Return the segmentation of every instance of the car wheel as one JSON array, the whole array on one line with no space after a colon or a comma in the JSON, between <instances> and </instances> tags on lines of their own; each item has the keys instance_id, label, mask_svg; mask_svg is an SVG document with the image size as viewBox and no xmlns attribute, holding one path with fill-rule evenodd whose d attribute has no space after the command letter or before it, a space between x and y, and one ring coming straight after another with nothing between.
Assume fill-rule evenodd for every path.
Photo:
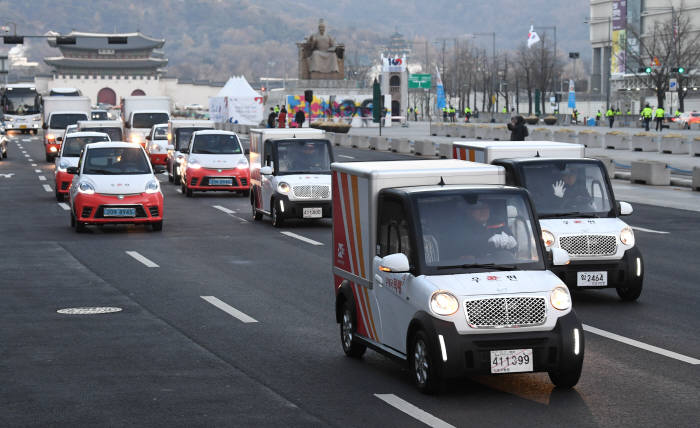
<instances>
[{"instance_id":1,"label":"car wheel","mask_svg":"<svg viewBox=\"0 0 700 428\"><path fill-rule=\"evenodd\" d=\"M548 372L551 382L558 388L569 389L575 386L578 382L580 378L582 370L582 358L581 361L577 364L575 368L569 371L562 372L558 371L552 371Z\"/></svg>"},{"instance_id":2,"label":"car wheel","mask_svg":"<svg viewBox=\"0 0 700 428\"><path fill-rule=\"evenodd\" d=\"M420 392L427 394L433 394L439 392L441 385L441 380L433 361L434 361L432 348L424 331L418 329L414 334L410 342L409 353L409 369L415 383Z\"/></svg>"},{"instance_id":3,"label":"car wheel","mask_svg":"<svg viewBox=\"0 0 700 428\"><path fill-rule=\"evenodd\" d=\"M366 351L366 346L358 343L354 341L354 337L357 328L356 323L356 318L355 307L352 301L346 300L343 304L342 313L342 317L340 325L340 335L342 348L346 355L353 358L361 358Z\"/></svg>"},{"instance_id":4,"label":"car wheel","mask_svg":"<svg viewBox=\"0 0 700 428\"><path fill-rule=\"evenodd\" d=\"M75 221L75 229L77 233L82 233L86 231L87 229L86 225L85 223L80 221L76 218Z\"/></svg>"},{"instance_id":5,"label":"car wheel","mask_svg":"<svg viewBox=\"0 0 700 428\"><path fill-rule=\"evenodd\" d=\"M278 228L282 227L283 221L282 217L280 216L279 209L275 201L271 204L271 209L272 225L277 228Z\"/></svg>"},{"instance_id":6,"label":"car wheel","mask_svg":"<svg viewBox=\"0 0 700 428\"><path fill-rule=\"evenodd\" d=\"M51 163L52 161L52 159L50 155L48 154L46 154L45 157L46 162Z\"/></svg>"},{"instance_id":7,"label":"car wheel","mask_svg":"<svg viewBox=\"0 0 700 428\"><path fill-rule=\"evenodd\" d=\"M250 189L245 189L247 190L242 191L242 196L245 197L249 197L251 193Z\"/></svg>"},{"instance_id":8,"label":"car wheel","mask_svg":"<svg viewBox=\"0 0 700 428\"><path fill-rule=\"evenodd\" d=\"M169 169L168 172L168 181L171 183L173 183L174 179L173 175ZM166 169L167 171L167 166Z\"/></svg>"},{"instance_id":9,"label":"car wheel","mask_svg":"<svg viewBox=\"0 0 700 428\"><path fill-rule=\"evenodd\" d=\"M251 207L252 217L254 221L259 221L261 220L263 216L256 208L256 199L255 197L251 197Z\"/></svg>"},{"instance_id":10,"label":"car wheel","mask_svg":"<svg viewBox=\"0 0 700 428\"><path fill-rule=\"evenodd\" d=\"M57 201L59 202L63 202L64 200L64 194L60 193L56 188L55 192L55 196Z\"/></svg>"},{"instance_id":11,"label":"car wheel","mask_svg":"<svg viewBox=\"0 0 700 428\"><path fill-rule=\"evenodd\" d=\"M76 220L74 215L71 210L70 220L70 224L71 228L75 227L76 223Z\"/></svg>"},{"instance_id":12,"label":"car wheel","mask_svg":"<svg viewBox=\"0 0 700 428\"><path fill-rule=\"evenodd\" d=\"M641 281L639 281L639 284L623 287L616 288L616 292L621 300L626 302L635 301L639 298L642 292L643 286Z\"/></svg>"},{"instance_id":13,"label":"car wheel","mask_svg":"<svg viewBox=\"0 0 700 428\"><path fill-rule=\"evenodd\" d=\"M151 223L152 230L155 231L162 231L163 226L163 222L161 221L157 221L159 222L155 222Z\"/></svg>"}]
</instances>

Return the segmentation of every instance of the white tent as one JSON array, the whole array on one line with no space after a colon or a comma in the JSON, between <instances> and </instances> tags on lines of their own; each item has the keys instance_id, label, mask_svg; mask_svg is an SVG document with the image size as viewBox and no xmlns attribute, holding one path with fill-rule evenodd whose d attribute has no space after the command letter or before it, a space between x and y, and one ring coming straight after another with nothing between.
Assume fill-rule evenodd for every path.
<instances>
[{"instance_id":1,"label":"white tent","mask_svg":"<svg viewBox=\"0 0 700 428\"><path fill-rule=\"evenodd\" d=\"M243 76L232 76L215 97L209 97L209 110L211 120L215 122L226 122L250 125L257 125L263 120L263 99L261 95L252 88Z\"/></svg>"}]
</instances>

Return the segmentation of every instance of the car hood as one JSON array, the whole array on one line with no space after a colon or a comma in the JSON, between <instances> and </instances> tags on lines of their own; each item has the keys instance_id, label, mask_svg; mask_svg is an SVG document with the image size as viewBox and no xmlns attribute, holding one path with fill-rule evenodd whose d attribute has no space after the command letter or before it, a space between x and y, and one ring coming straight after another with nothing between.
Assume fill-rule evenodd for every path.
<instances>
[{"instance_id":1,"label":"car hood","mask_svg":"<svg viewBox=\"0 0 700 428\"><path fill-rule=\"evenodd\" d=\"M556 236L569 235L611 234L617 235L627 224L618 218L596 218L570 219L540 219L540 225L542 229L551 232Z\"/></svg>"},{"instance_id":2,"label":"car hood","mask_svg":"<svg viewBox=\"0 0 700 428\"><path fill-rule=\"evenodd\" d=\"M191 163L196 160L202 167L207 168L231 169L236 167L241 159L245 159L245 155L241 154L215 155L211 154L192 154L188 159L188 163Z\"/></svg>"},{"instance_id":3,"label":"car hood","mask_svg":"<svg viewBox=\"0 0 700 428\"><path fill-rule=\"evenodd\" d=\"M109 194L132 194L145 192L145 187L148 182L155 179L155 175L150 174L126 175L87 175L81 176L81 180L89 181L95 188L96 193Z\"/></svg>"},{"instance_id":4,"label":"car hood","mask_svg":"<svg viewBox=\"0 0 700 428\"><path fill-rule=\"evenodd\" d=\"M503 271L448 275L440 275L426 276L425 278L439 289L449 291L458 296L463 297L486 295L532 293L548 292L558 285L565 287L560 279L550 271L538 270L536 271Z\"/></svg>"}]
</instances>

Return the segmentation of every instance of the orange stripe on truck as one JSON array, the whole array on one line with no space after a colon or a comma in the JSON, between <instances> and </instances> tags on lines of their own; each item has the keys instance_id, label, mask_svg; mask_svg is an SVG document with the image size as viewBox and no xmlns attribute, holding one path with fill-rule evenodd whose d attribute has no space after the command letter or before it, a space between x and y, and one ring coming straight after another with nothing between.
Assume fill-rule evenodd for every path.
<instances>
[{"instance_id":1,"label":"orange stripe on truck","mask_svg":"<svg viewBox=\"0 0 700 428\"><path fill-rule=\"evenodd\" d=\"M353 175L351 178L353 195L353 199L355 220L355 230L357 238L356 242L357 244L359 256L360 274L361 277L366 279L365 264L364 265L363 245L362 234L360 218L359 201L358 184L358 177Z\"/></svg>"},{"instance_id":2,"label":"orange stripe on truck","mask_svg":"<svg viewBox=\"0 0 700 428\"><path fill-rule=\"evenodd\" d=\"M347 225L348 229L348 237L350 241L350 250L353 257L351 257L351 268L353 274L358 275L357 261L355 255L355 248L354 231L350 213L351 211L347 174L341 173L340 175L341 181L344 191L343 197L345 208L344 216L344 220Z\"/></svg>"},{"instance_id":3,"label":"orange stripe on truck","mask_svg":"<svg viewBox=\"0 0 700 428\"><path fill-rule=\"evenodd\" d=\"M366 300L365 300L367 304L367 309L371 326L373 333L374 339L375 341L379 341L374 322L370 299L368 293L367 288L363 287L363 292Z\"/></svg>"}]
</instances>

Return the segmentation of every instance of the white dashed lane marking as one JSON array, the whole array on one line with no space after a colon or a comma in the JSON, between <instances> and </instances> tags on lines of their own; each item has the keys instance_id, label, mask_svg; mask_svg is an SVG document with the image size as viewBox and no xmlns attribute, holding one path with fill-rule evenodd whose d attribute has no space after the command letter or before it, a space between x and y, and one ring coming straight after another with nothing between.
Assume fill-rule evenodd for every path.
<instances>
[{"instance_id":1,"label":"white dashed lane marking","mask_svg":"<svg viewBox=\"0 0 700 428\"><path fill-rule=\"evenodd\" d=\"M46 192L52 192L53 190L48 184L44 184L43 187Z\"/></svg>"},{"instance_id":2,"label":"white dashed lane marking","mask_svg":"<svg viewBox=\"0 0 700 428\"><path fill-rule=\"evenodd\" d=\"M583 327L584 331L591 333L626 344L632 346L674 359L694 365L700 365L700 360L671 351L667 350L632 339L622 336L584 324Z\"/></svg>"},{"instance_id":3,"label":"white dashed lane marking","mask_svg":"<svg viewBox=\"0 0 700 428\"><path fill-rule=\"evenodd\" d=\"M46 181L46 177L44 176L38 176L39 180L42 181Z\"/></svg>"},{"instance_id":4,"label":"white dashed lane marking","mask_svg":"<svg viewBox=\"0 0 700 428\"><path fill-rule=\"evenodd\" d=\"M258 321L244 313L231 306L217 298L213 296L199 296L204 300L221 310L236 318L240 321L244 323L257 323Z\"/></svg>"},{"instance_id":5,"label":"white dashed lane marking","mask_svg":"<svg viewBox=\"0 0 700 428\"><path fill-rule=\"evenodd\" d=\"M454 426L430 414L410 403L393 394L375 394L373 395L393 407L421 422L431 427L446 428L455 428Z\"/></svg>"},{"instance_id":6,"label":"white dashed lane marking","mask_svg":"<svg viewBox=\"0 0 700 428\"><path fill-rule=\"evenodd\" d=\"M323 243L319 242L295 233L287 231L282 231L280 233L286 236L311 244L311 245L320 246L324 245Z\"/></svg>"},{"instance_id":7,"label":"white dashed lane marking","mask_svg":"<svg viewBox=\"0 0 700 428\"><path fill-rule=\"evenodd\" d=\"M247 223L248 221L236 215L236 211L229 209L219 205L216 205L212 207L216 209L217 209L242 222L246 222Z\"/></svg>"},{"instance_id":8,"label":"white dashed lane marking","mask_svg":"<svg viewBox=\"0 0 700 428\"><path fill-rule=\"evenodd\" d=\"M350 159L355 159L355 157L346 155L338 155L338 157L340 157Z\"/></svg>"},{"instance_id":9,"label":"white dashed lane marking","mask_svg":"<svg viewBox=\"0 0 700 428\"><path fill-rule=\"evenodd\" d=\"M126 251L126 254L130 256L141 263L150 268L156 268L160 266L139 253L135 251Z\"/></svg>"},{"instance_id":10,"label":"white dashed lane marking","mask_svg":"<svg viewBox=\"0 0 700 428\"><path fill-rule=\"evenodd\" d=\"M42 173L42 170L38 169L35 169L35 173Z\"/></svg>"},{"instance_id":11,"label":"white dashed lane marking","mask_svg":"<svg viewBox=\"0 0 700 428\"><path fill-rule=\"evenodd\" d=\"M63 209L63 210L68 211L70 210L70 206L68 204L61 202L57 204Z\"/></svg>"},{"instance_id":12,"label":"white dashed lane marking","mask_svg":"<svg viewBox=\"0 0 700 428\"><path fill-rule=\"evenodd\" d=\"M33 167L37 167L37 164L36 163L32 163L31 166Z\"/></svg>"},{"instance_id":13,"label":"white dashed lane marking","mask_svg":"<svg viewBox=\"0 0 700 428\"><path fill-rule=\"evenodd\" d=\"M670 232L654 230L652 229L642 228L644 227L630 226L635 230L649 233L662 234L669 234Z\"/></svg>"}]
</instances>

